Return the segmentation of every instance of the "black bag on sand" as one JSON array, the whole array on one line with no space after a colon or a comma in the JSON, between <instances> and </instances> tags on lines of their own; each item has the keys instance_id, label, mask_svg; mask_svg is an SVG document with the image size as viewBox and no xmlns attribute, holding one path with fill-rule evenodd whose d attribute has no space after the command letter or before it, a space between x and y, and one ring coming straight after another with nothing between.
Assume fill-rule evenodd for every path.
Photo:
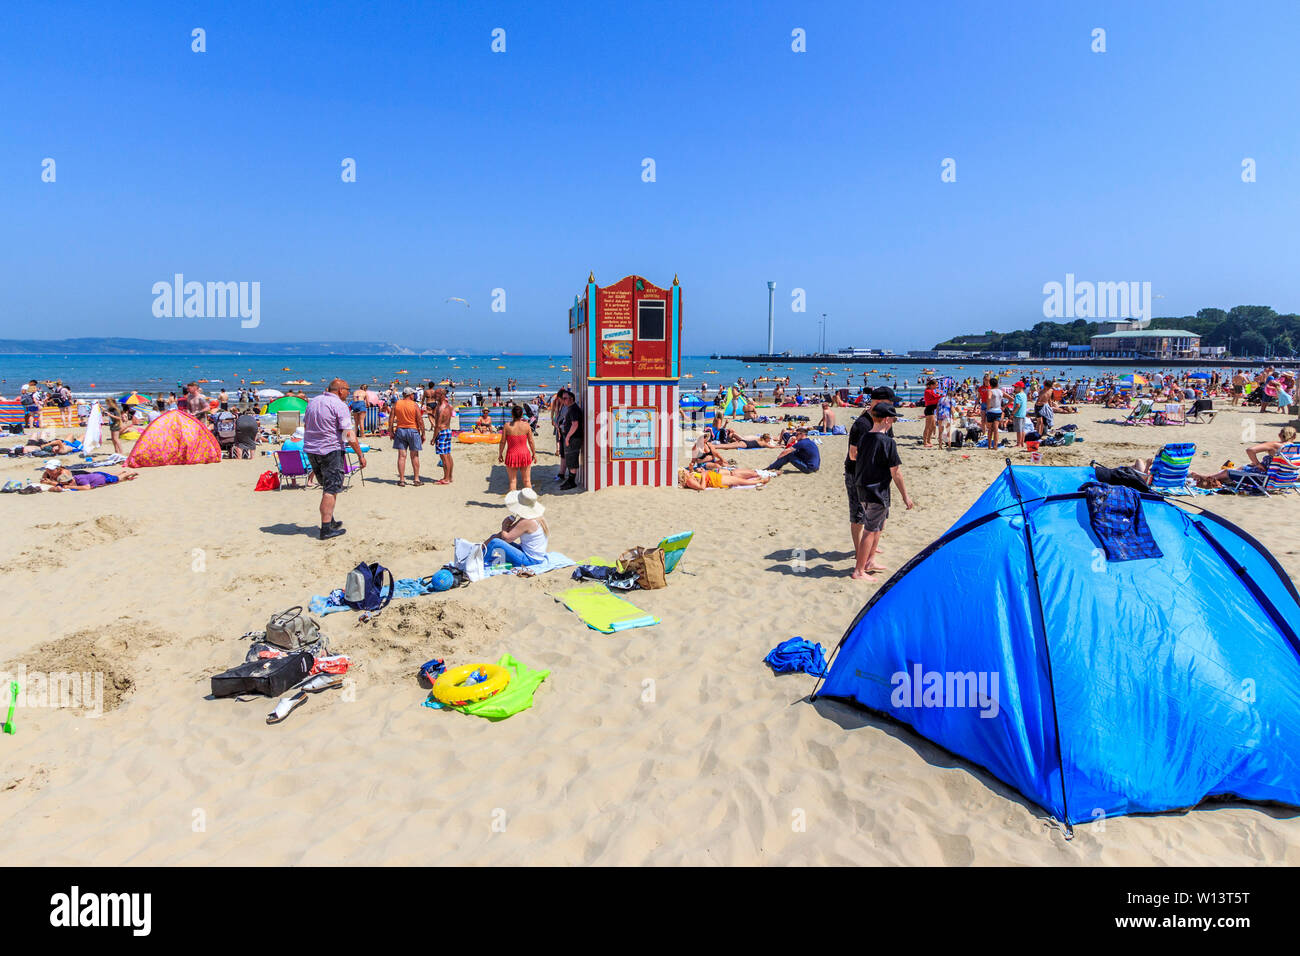
<instances>
[{"instance_id":1,"label":"black bag on sand","mask_svg":"<svg viewBox=\"0 0 1300 956\"><path fill-rule=\"evenodd\" d=\"M307 677L314 663L314 657L309 653L300 651L280 657L246 662L211 678L211 695L217 698L254 694L277 697Z\"/></svg>"}]
</instances>

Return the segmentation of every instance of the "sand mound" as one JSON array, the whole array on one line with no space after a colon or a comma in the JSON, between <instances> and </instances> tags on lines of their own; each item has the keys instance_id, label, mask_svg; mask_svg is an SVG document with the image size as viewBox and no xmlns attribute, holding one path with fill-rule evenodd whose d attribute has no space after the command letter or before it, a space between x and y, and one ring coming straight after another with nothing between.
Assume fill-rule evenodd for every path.
<instances>
[{"instance_id":1,"label":"sand mound","mask_svg":"<svg viewBox=\"0 0 1300 956\"><path fill-rule=\"evenodd\" d=\"M329 634L331 649L352 657L354 670L372 679L387 683L414 682L420 664L434 658L459 663L474 663L494 636L504 629L505 621L497 611L431 598L393 603L376 618L339 635Z\"/></svg>"},{"instance_id":2,"label":"sand mound","mask_svg":"<svg viewBox=\"0 0 1300 956\"><path fill-rule=\"evenodd\" d=\"M89 629L40 645L19 660L27 667L29 675L34 673L53 674L60 673L103 674L103 712L115 710L136 688L138 676L138 660L145 652L162 646L168 639L163 633L131 625L122 625L104 630Z\"/></svg>"}]
</instances>

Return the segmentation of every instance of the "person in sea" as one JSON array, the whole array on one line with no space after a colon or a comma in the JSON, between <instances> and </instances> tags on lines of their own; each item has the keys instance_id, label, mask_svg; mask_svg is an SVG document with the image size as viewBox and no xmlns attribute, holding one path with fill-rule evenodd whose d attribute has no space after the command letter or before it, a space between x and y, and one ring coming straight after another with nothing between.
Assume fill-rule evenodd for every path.
<instances>
[{"instance_id":1,"label":"person in sea","mask_svg":"<svg viewBox=\"0 0 1300 956\"><path fill-rule=\"evenodd\" d=\"M320 507L320 539L324 540L345 534L342 522L334 519L334 510L338 494L343 490L346 467L345 444L350 445L357 455L360 467L364 469L366 462L346 403L350 390L347 381L336 378L330 382L326 392L311 399L308 403L304 418L304 449L322 488Z\"/></svg>"},{"instance_id":2,"label":"person in sea","mask_svg":"<svg viewBox=\"0 0 1300 956\"><path fill-rule=\"evenodd\" d=\"M502 521L501 530L484 541L484 564L489 567L495 564L505 563L518 567L538 564L545 559L549 542L549 527L544 518L545 507L541 504L535 491L530 486L507 493L505 503L510 515Z\"/></svg>"},{"instance_id":3,"label":"person in sea","mask_svg":"<svg viewBox=\"0 0 1300 956\"><path fill-rule=\"evenodd\" d=\"M425 437L424 416L420 406L415 399L415 388L408 386L403 389L401 399L394 403L390 417L392 432L392 447L397 453L398 487L405 487L406 458L409 451L413 472L412 486L418 487L422 484L420 473L420 453Z\"/></svg>"},{"instance_id":4,"label":"person in sea","mask_svg":"<svg viewBox=\"0 0 1300 956\"><path fill-rule=\"evenodd\" d=\"M120 476L104 472L87 471L75 472L63 466L58 459L52 459L46 463L40 480L42 485L47 485L51 491L78 491L91 490L117 483L122 480L133 480L139 476L134 472L123 472Z\"/></svg>"},{"instance_id":5,"label":"person in sea","mask_svg":"<svg viewBox=\"0 0 1300 956\"><path fill-rule=\"evenodd\" d=\"M855 476L859 500L862 504L862 531L857 544L854 569L850 577L858 580L887 569L876 561L878 542L889 514L891 482L897 486L906 508L910 511L915 505L906 491L896 444L889 432L898 415L893 405L882 403L871 408L872 428L861 436L855 459ZM997 389L994 382L990 391Z\"/></svg>"},{"instance_id":6,"label":"person in sea","mask_svg":"<svg viewBox=\"0 0 1300 956\"><path fill-rule=\"evenodd\" d=\"M522 406L514 405L511 409L512 420L502 428L499 446L498 460L505 465L508 475L510 492L516 491L518 483L522 482L523 488L531 488L531 467L536 459L536 451L533 430L530 424L524 420L524 411Z\"/></svg>"}]
</instances>

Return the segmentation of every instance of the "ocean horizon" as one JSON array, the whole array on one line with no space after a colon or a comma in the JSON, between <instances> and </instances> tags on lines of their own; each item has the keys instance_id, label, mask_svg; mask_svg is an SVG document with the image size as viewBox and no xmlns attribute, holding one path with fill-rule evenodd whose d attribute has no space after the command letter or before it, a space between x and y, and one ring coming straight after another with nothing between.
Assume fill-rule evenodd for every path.
<instances>
[{"instance_id":1,"label":"ocean horizon","mask_svg":"<svg viewBox=\"0 0 1300 956\"><path fill-rule=\"evenodd\" d=\"M533 394L572 384L569 353L549 354L455 354L443 356L373 355L178 354L0 353L0 395L11 398L28 380L63 380L78 398L103 398L131 391L165 395L191 380L201 382L207 391L252 386L278 389L323 387L331 378L341 377L353 384L410 384L450 380L460 396L499 387L505 392L510 379L516 381L516 394ZM820 366L807 362L779 361L768 364L711 358L707 355L682 355L683 391L713 390L736 381L790 377L792 387L811 389L826 386L857 388L864 384L888 384L900 390L915 388L924 377L979 377L987 370L997 373L1042 371L1046 375L1071 381L1140 372L1189 368L1175 363L1136 363L1130 366L1039 366L1032 361L995 364L984 362L919 364L894 362L883 356L878 362L845 364L830 361Z\"/></svg>"}]
</instances>

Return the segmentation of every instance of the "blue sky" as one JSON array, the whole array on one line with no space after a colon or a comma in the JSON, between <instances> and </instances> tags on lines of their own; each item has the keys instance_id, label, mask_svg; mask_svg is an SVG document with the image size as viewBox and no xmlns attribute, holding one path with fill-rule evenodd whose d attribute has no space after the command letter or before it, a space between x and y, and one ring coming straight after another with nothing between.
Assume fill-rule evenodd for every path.
<instances>
[{"instance_id":1,"label":"blue sky","mask_svg":"<svg viewBox=\"0 0 1300 956\"><path fill-rule=\"evenodd\" d=\"M777 282L777 349L815 349L820 314L828 314L828 346L927 347L950 334L1027 326L1041 319L1045 281L1152 281L1158 316L1251 302L1299 312L1300 90L1293 67L1300 3L813 3L344 3L184 2L117 4L7 0L0 17L0 336L391 340L416 346L539 352L567 351L566 309L592 269L602 285L634 271L664 285L681 275L688 353L765 347L767 279ZM261 326L243 331L236 319L155 319L151 286L177 272L197 281L260 281ZM342 158L356 158L357 183L341 182ZM791 289L806 289L807 312L791 312ZM940 182L941 161L956 159L957 182ZM192 28L206 29L206 53L191 52ZM1241 161L1256 160L1258 182L1242 183ZM492 29L506 29L506 53L491 52ZM792 52L792 29L806 30L807 53ZM56 182L41 182L43 158L56 159ZM506 312L490 311L492 289L505 289ZM1095 27L1106 29L1106 53L1090 50ZM656 182L642 182L642 158L656 160Z\"/></svg>"}]
</instances>

